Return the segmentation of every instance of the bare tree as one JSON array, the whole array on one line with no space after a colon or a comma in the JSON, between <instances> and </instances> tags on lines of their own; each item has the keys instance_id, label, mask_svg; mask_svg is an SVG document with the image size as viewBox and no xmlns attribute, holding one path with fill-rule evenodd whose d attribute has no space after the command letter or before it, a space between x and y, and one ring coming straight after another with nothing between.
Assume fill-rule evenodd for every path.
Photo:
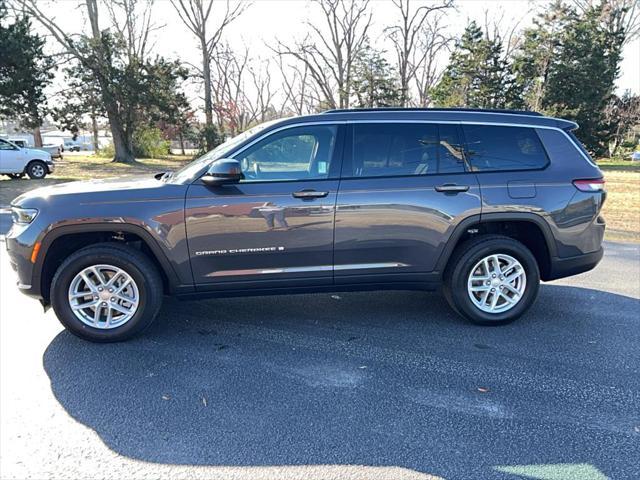
<instances>
[{"instance_id":1,"label":"bare tree","mask_svg":"<svg viewBox=\"0 0 640 480\"><path fill-rule=\"evenodd\" d=\"M506 61L512 57L514 53L521 46L523 39L522 33L520 27L523 21L530 15L532 10L528 9L521 14L519 18L512 18L508 20L506 28L504 25L505 19L503 10L498 17L495 12L491 12L485 8L484 17L484 25L485 37L490 41L494 43L499 44L503 47L501 60Z\"/></svg>"},{"instance_id":2,"label":"bare tree","mask_svg":"<svg viewBox=\"0 0 640 480\"><path fill-rule=\"evenodd\" d=\"M391 0L400 13L400 23L385 28L385 33L392 43L396 54L396 63L400 84L400 100L402 106L406 106L410 99L410 83L416 76L417 72L428 58L423 54L416 55L416 49L420 44L420 38L432 18L436 21L440 17L439 13L452 7L454 0L440 0L419 6L418 8L412 9L410 0Z\"/></svg>"},{"instance_id":3,"label":"bare tree","mask_svg":"<svg viewBox=\"0 0 640 480\"><path fill-rule=\"evenodd\" d=\"M609 157L613 157L627 136L634 131L634 129L640 122L640 96L634 95L628 90L621 97L614 96L608 103L604 110L604 119L609 126L611 134L608 144L608 149Z\"/></svg>"},{"instance_id":4,"label":"bare tree","mask_svg":"<svg viewBox=\"0 0 640 480\"><path fill-rule=\"evenodd\" d=\"M154 44L149 44L150 37L149 36L152 32L163 27L152 24L152 8L154 0L111 0L105 3L110 19L110 23L122 38L126 39L126 47L129 58L144 61L148 52L153 49Z\"/></svg>"},{"instance_id":5,"label":"bare tree","mask_svg":"<svg viewBox=\"0 0 640 480\"><path fill-rule=\"evenodd\" d=\"M273 104L275 93L272 88L269 73L269 60L259 62L249 56L249 47L244 48L242 52L236 52L226 44L220 44L214 53L213 61L212 82L213 107L218 123L218 129L234 135L245 130L254 123L265 121L275 116L275 110Z\"/></svg>"},{"instance_id":6,"label":"bare tree","mask_svg":"<svg viewBox=\"0 0 640 480\"><path fill-rule=\"evenodd\" d=\"M279 56L277 60L282 79L282 97L281 106L279 110L279 115L284 116L288 114L301 115L310 113L314 111L317 104L317 95L308 81L309 71L307 64L289 64L285 63L283 57Z\"/></svg>"},{"instance_id":7,"label":"bare tree","mask_svg":"<svg viewBox=\"0 0 640 480\"><path fill-rule=\"evenodd\" d=\"M255 93L255 100L251 102L245 89L245 97L249 100L249 104L253 113L254 120L258 122L264 122L271 118L275 113L273 102L275 94L271 84L270 69L272 61L268 59L261 61L257 66L252 65L249 69L249 74L251 78L251 86Z\"/></svg>"},{"instance_id":8,"label":"bare tree","mask_svg":"<svg viewBox=\"0 0 640 480\"><path fill-rule=\"evenodd\" d=\"M640 0L602 0L602 8L603 21L608 24L615 30L621 30L625 32L625 38L624 45L640 37ZM583 12L599 4L601 1L589 0L573 0L574 5Z\"/></svg>"},{"instance_id":9,"label":"bare tree","mask_svg":"<svg viewBox=\"0 0 640 480\"><path fill-rule=\"evenodd\" d=\"M321 28L318 22L305 22L311 32L302 40L289 47L279 40L276 50L277 54L292 56L305 66L310 77L323 97L323 103L329 108L348 108L352 91L352 77L354 62L365 43L372 18L369 8L369 0L313 0L322 10L325 29Z\"/></svg>"},{"instance_id":10,"label":"bare tree","mask_svg":"<svg viewBox=\"0 0 640 480\"><path fill-rule=\"evenodd\" d=\"M413 75L413 79L418 93L417 99L417 106L428 107L431 101L430 96L430 92L439 81L444 70L441 63L442 57L449 49L454 39L447 31L448 27L445 22L446 16L441 12L426 20L418 37L417 44L412 53L413 57L411 64L415 66L415 71Z\"/></svg>"},{"instance_id":11,"label":"bare tree","mask_svg":"<svg viewBox=\"0 0 640 480\"><path fill-rule=\"evenodd\" d=\"M15 0L16 6L35 19L47 30L63 50L60 54L73 58L85 69L93 74L99 86L102 101L108 118L115 150L114 161L127 163L134 162L132 140L134 121L133 106L122 101L118 86L112 80L112 61L109 49L100 26L100 20L97 0L85 0L91 32L88 36L81 36L81 41L56 23L55 18L42 11L40 2L36 0ZM152 0L117 0L108 6L113 20L119 16L125 19L125 25L112 25L118 32L128 52L130 62L134 56L137 63L142 60L136 56L145 52L149 34L154 28L150 21ZM116 14L116 8L121 10Z\"/></svg>"},{"instance_id":12,"label":"bare tree","mask_svg":"<svg viewBox=\"0 0 640 480\"><path fill-rule=\"evenodd\" d=\"M212 93L211 65L214 53L222 37L224 30L245 11L249 4L244 2L237 2L232 5L230 0L224 1L224 9L221 13L220 17L212 28L210 24L213 20L213 7L222 4L214 0L170 0L185 26L194 34L197 39L202 57L202 67L196 67L197 76L202 79L204 86L204 106L206 126L212 126L214 111ZM207 137L207 149L213 149L212 138Z\"/></svg>"}]
</instances>

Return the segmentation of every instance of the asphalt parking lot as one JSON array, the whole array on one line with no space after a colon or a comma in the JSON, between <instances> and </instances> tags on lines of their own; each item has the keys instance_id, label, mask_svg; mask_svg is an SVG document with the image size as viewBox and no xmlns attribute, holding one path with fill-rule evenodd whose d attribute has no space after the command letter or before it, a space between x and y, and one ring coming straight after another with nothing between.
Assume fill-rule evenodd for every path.
<instances>
[{"instance_id":1,"label":"asphalt parking lot","mask_svg":"<svg viewBox=\"0 0 640 480\"><path fill-rule=\"evenodd\" d=\"M1 478L117 478L324 479L520 479L637 479L640 475L640 245L607 243L605 259L594 272L544 285L532 312L513 325L495 328L475 327L454 316L439 295L410 292L347 293L199 301L190 304L168 299L157 322L141 337L124 344L94 345L64 332L51 311L43 313L38 303L19 294L3 246L0 242L0 474Z\"/></svg>"}]
</instances>

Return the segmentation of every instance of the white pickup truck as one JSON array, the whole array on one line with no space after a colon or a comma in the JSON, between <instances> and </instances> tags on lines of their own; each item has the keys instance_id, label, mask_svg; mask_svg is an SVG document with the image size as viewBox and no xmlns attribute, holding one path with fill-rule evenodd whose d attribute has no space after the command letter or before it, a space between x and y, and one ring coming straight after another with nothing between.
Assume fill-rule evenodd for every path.
<instances>
[{"instance_id":1,"label":"white pickup truck","mask_svg":"<svg viewBox=\"0 0 640 480\"><path fill-rule=\"evenodd\" d=\"M42 150L50 154L52 158L57 158L62 159L63 146L59 145L51 144L46 144L41 147L35 147L39 150ZM14 144L21 148L28 148L26 149L32 148L25 140L21 139L10 139L9 141Z\"/></svg>"},{"instance_id":2,"label":"white pickup truck","mask_svg":"<svg viewBox=\"0 0 640 480\"><path fill-rule=\"evenodd\" d=\"M23 148L8 140L0 139L0 173L8 176L11 178L20 178L26 174L32 179L42 179L48 174L53 173L55 167L51 154L41 149Z\"/></svg>"}]
</instances>

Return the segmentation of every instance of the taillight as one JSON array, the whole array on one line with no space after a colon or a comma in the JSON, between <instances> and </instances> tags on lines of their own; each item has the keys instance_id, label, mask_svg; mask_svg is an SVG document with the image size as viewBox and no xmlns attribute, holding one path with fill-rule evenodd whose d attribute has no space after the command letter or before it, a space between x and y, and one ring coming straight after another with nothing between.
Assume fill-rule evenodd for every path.
<instances>
[{"instance_id":1,"label":"taillight","mask_svg":"<svg viewBox=\"0 0 640 480\"><path fill-rule=\"evenodd\" d=\"M586 192L600 192L604 191L605 183L605 179L599 178L601 179L592 179L574 180L573 183L576 188L581 191Z\"/></svg>"}]
</instances>

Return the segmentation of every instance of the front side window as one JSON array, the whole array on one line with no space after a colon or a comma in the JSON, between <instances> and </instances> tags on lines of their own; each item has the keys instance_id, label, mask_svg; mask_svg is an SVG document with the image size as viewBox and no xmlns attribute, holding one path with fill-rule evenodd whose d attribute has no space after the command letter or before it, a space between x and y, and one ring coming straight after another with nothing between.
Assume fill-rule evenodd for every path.
<instances>
[{"instance_id":1,"label":"front side window","mask_svg":"<svg viewBox=\"0 0 640 480\"><path fill-rule=\"evenodd\" d=\"M9 143L5 141L0 139L0 150L15 150L15 147Z\"/></svg>"},{"instance_id":2,"label":"front side window","mask_svg":"<svg viewBox=\"0 0 640 480\"><path fill-rule=\"evenodd\" d=\"M234 157L239 161L245 178L243 182L321 179L328 178L330 166L336 141L337 127L332 125L313 125L286 129L271 135Z\"/></svg>"},{"instance_id":3,"label":"front side window","mask_svg":"<svg viewBox=\"0 0 640 480\"><path fill-rule=\"evenodd\" d=\"M465 172L464 159L456 125L442 125L422 123L364 123L353 125L353 142L352 171L350 176L361 177L420 175Z\"/></svg>"},{"instance_id":4,"label":"front side window","mask_svg":"<svg viewBox=\"0 0 640 480\"><path fill-rule=\"evenodd\" d=\"M494 171L539 169L545 167L548 162L548 157L534 128L479 125L462 125L467 147L467 158L473 171Z\"/></svg>"}]
</instances>

